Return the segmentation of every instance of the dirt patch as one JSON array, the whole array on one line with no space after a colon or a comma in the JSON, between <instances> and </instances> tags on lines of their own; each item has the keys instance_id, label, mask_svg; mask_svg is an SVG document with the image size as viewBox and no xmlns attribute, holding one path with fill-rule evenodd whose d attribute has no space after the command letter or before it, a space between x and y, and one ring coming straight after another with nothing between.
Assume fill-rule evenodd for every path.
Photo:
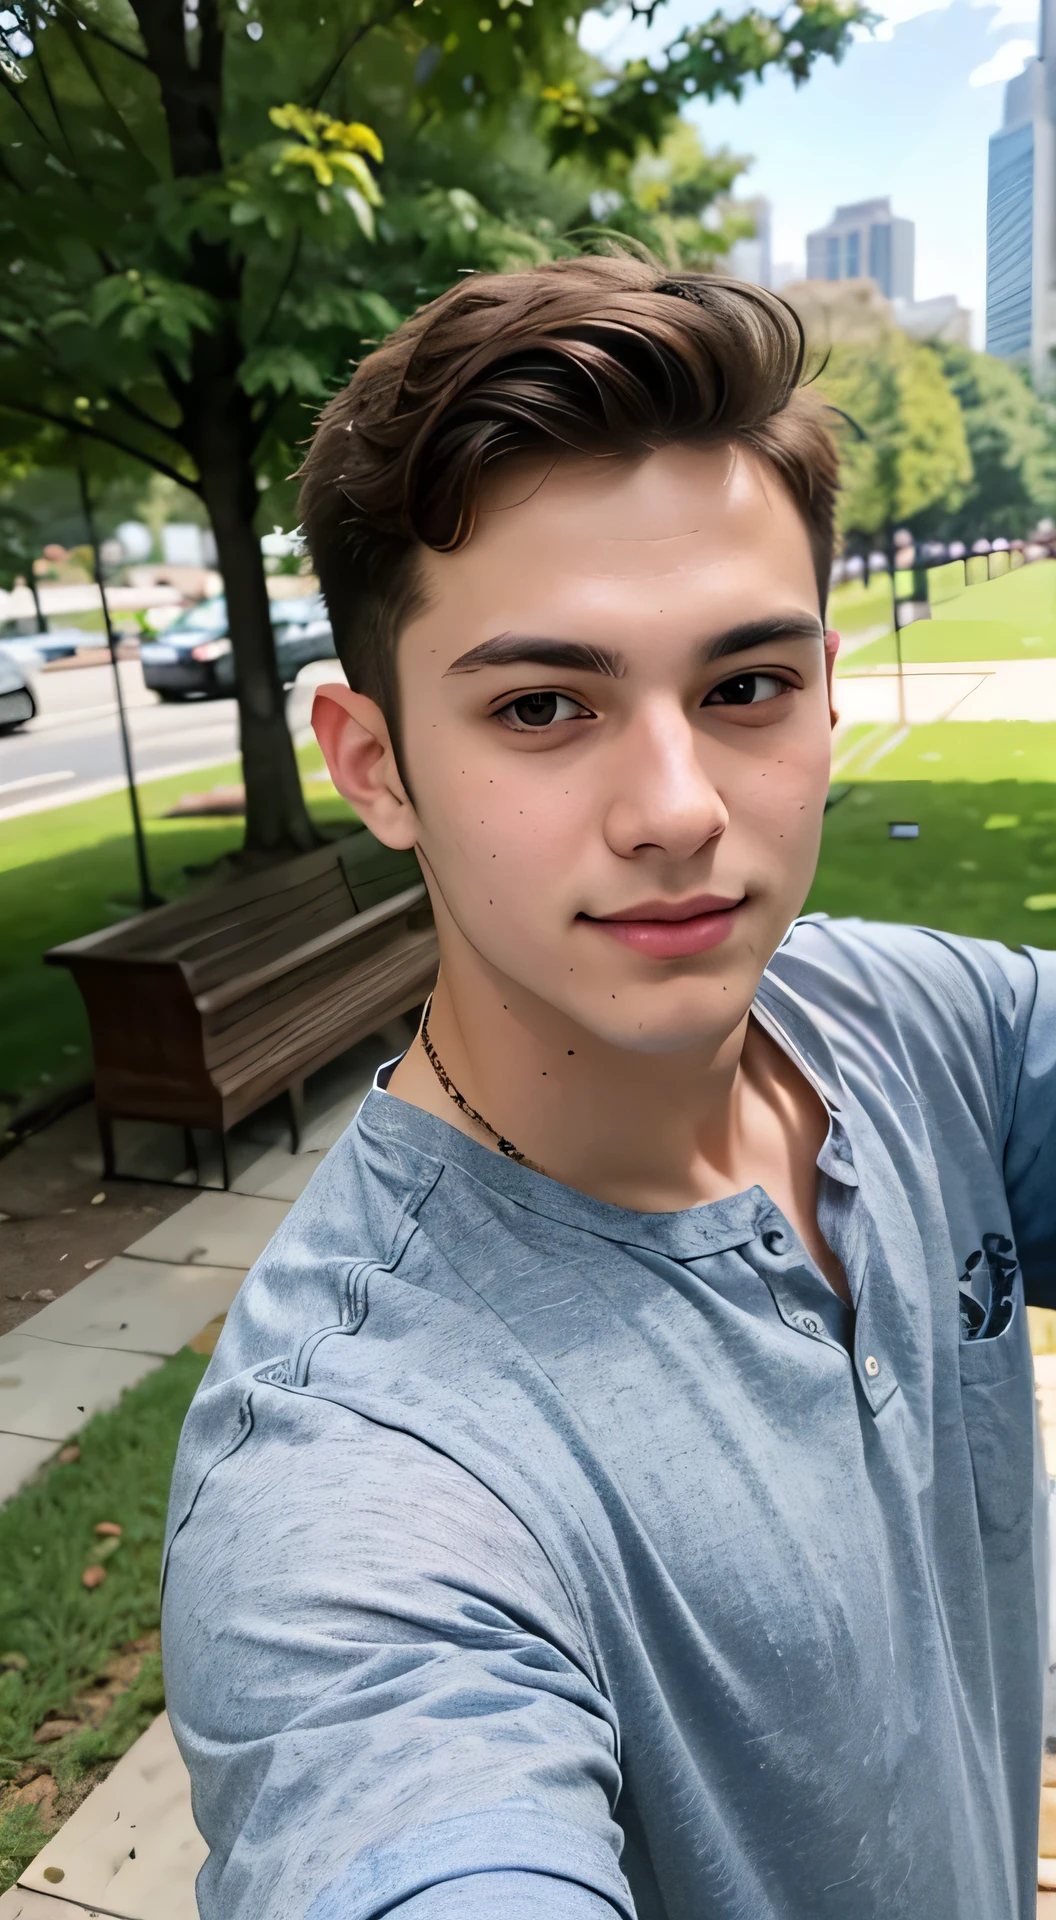
<instances>
[{"instance_id":1,"label":"dirt patch","mask_svg":"<svg viewBox=\"0 0 1056 1920\"><path fill-rule=\"evenodd\" d=\"M62 1295L193 1197L194 1188L102 1179L93 1108L90 1103L74 1109L40 1133L30 1136L0 1161L0 1220L0 1335L13 1330L54 1298Z\"/></svg>"},{"instance_id":2,"label":"dirt patch","mask_svg":"<svg viewBox=\"0 0 1056 1920\"><path fill-rule=\"evenodd\" d=\"M105 1663L88 1687L72 1699L63 1717L49 1717L33 1736L41 1754L26 1762L12 1781L0 1788L0 1816L17 1808L35 1808L42 1824L51 1832L57 1830L116 1765L116 1758L101 1760L77 1778L61 1786L50 1770L48 1748L72 1732L101 1727L122 1695L128 1694L138 1679L147 1658L160 1652L160 1632L154 1631L124 1645L114 1657Z\"/></svg>"}]
</instances>

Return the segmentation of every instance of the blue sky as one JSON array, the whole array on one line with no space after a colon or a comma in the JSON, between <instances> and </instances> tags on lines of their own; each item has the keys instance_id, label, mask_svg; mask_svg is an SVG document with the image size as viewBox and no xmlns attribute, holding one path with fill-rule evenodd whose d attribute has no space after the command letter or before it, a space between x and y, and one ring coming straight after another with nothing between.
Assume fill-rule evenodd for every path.
<instances>
[{"instance_id":1,"label":"blue sky","mask_svg":"<svg viewBox=\"0 0 1056 1920\"><path fill-rule=\"evenodd\" d=\"M889 194L896 212L916 221L917 298L953 292L974 314L976 344L982 344L985 297L985 221L988 136L1001 124L1004 84L1035 50L1038 0L873 0L873 9L886 17L872 37L858 39L840 65L820 63L813 78L798 91L781 76L750 86L741 103L720 102L693 112L708 147L724 145L754 160L738 191L764 194L773 203L773 259L803 263L805 233L828 219L836 203ZM648 38L624 16L586 16L584 39L594 48L622 56L673 41L679 28L703 16L702 0L669 0Z\"/></svg>"}]
</instances>

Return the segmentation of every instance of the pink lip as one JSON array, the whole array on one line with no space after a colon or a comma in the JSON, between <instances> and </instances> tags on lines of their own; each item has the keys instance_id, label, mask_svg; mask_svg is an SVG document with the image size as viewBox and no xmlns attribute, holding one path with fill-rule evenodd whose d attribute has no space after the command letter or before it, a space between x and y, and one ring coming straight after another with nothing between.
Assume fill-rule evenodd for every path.
<instances>
[{"instance_id":1,"label":"pink lip","mask_svg":"<svg viewBox=\"0 0 1056 1920\"><path fill-rule=\"evenodd\" d=\"M713 896L702 896L682 903L647 902L607 917L580 916L599 929L637 952L656 958L682 957L706 951L719 945L730 933L737 910L744 903Z\"/></svg>"}]
</instances>

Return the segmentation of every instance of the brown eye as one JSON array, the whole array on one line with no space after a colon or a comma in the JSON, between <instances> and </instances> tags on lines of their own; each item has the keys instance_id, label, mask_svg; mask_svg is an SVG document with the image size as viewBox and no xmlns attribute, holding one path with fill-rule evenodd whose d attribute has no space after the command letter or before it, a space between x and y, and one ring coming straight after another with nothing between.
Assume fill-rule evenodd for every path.
<instances>
[{"instance_id":1,"label":"brown eye","mask_svg":"<svg viewBox=\"0 0 1056 1920\"><path fill-rule=\"evenodd\" d=\"M544 730L562 721L586 717L586 710L568 696L552 691L538 691L521 696L499 711L498 717L507 725L517 731Z\"/></svg>"},{"instance_id":2,"label":"brown eye","mask_svg":"<svg viewBox=\"0 0 1056 1920\"><path fill-rule=\"evenodd\" d=\"M787 690L788 683L771 674L749 673L735 676L715 687L702 704L740 706L754 705L773 698Z\"/></svg>"}]
</instances>

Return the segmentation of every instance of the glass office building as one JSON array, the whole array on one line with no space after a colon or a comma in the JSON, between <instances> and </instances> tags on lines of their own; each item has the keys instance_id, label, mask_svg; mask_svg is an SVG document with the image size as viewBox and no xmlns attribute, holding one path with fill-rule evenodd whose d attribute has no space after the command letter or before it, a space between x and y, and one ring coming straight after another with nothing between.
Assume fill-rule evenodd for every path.
<instances>
[{"instance_id":1,"label":"glass office building","mask_svg":"<svg viewBox=\"0 0 1056 1920\"><path fill-rule=\"evenodd\" d=\"M1056 0L1042 0L1039 53L1005 88L1003 127L990 139L987 216L987 302L986 347L991 354L1028 365L1038 386L1051 389L1056 381L1056 28Z\"/></svg>"},{"instance_id":2,"label":"glass office building","mask_svg":"<svg viewBox=\"0 0 1056 1920\"><path fill-rule=\"evenodd\" d=\"M986 351L1002 358L1028 354L1032 344L1033 290L1035 141L1033 122L996 133L990 140L987 215L987 294Z\"/></svg>"},{"instance_id":3,"label":"glass office building","mask_svg":"<svg viewBox=\"0 0 1056 1920\"><path fill-rule=\"evenodd\" d=\"M890 199L884 198L837 207L831 223L807 236L807 279L838 281L869 277L887 298L914 301L915 223L892 214Z\"/></svg>"}]
</instances>

